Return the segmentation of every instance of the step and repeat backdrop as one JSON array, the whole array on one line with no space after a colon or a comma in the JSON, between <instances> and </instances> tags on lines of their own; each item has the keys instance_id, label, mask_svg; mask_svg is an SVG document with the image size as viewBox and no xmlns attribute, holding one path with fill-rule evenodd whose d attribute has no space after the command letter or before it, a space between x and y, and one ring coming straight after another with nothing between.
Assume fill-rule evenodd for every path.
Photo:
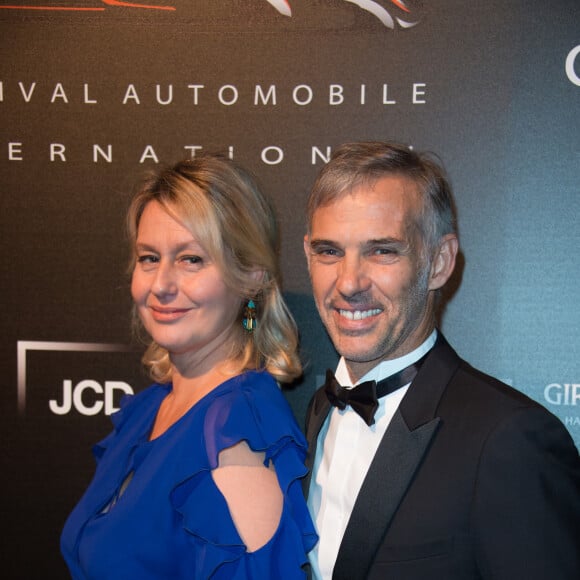
<instances>
[{"instance_id":1,"label":"step and repeat backdrop","mask_svg":"<svg viewBox=\"0 0 580 580\"><path fill-rule=\"evenodd\" d=\"M132 189L147 171L205 150L225 152L251 169L275 201L283 235L282 256L286 296L301 329L305 378L286 394L301 424L309 398L327 367L336 365L336 356L320 325L312 300L302 247L305 202L311 182L333 149L344 141L393 139L438 154L449 172L457 198L462 254L440 323L448 339L469 362L528 394L560 417L580 446L580 4L578 0L489 2L388 0L71 0L0 0L0 234L2 253L0 372L3 569L9 578L67 577L57 544L63 522L93 474L92 444L109 432L110 418L123 394L140 390L150 382L140 368L141 345L131 339L127 240L124 231L124 214Z\"/></svg>"}]
</instances>

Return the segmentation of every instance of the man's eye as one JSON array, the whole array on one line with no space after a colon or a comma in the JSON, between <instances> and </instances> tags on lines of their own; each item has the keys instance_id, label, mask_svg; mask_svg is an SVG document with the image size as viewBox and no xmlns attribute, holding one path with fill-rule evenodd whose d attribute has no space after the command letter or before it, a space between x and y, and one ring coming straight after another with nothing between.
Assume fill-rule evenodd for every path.
<instances>
[{"instance_id":1,"label":"man's eye","mask_svg":"<svg viewBox=\"0 0 580 580\"><path fill-rule=\"evenodd\" d=\"M373 259L382 264L388 264L396 262L401 257L401 252L397 248L381 246L379 247L375 247L370 249L369 253L367 254L370 259Z\"/></svg>"},{"instance_id":2,"label":"man's eye","mask_svg":"<svg viewBox=\"0 0 580 580\"><path fill-rule=\"evenodd\" d=\"M323 263L332 263L339 259L340 259L341 254L339 250L335 248L330 248L326 247L324 248L320 247L313 249L313 257L319 261Z\"/></svg>"},{"instance_id":3,"label":"man's eye","mask_svg":"<svg viewBox=\"0 0 580 580\"><path fill-rule=\"evenodd\" d=\"M340 250L336 248L322 247L313 248L312 255L312 259L316 262L323 264L333 264L340 260L343 254Z\"/></svg>"}]
</instances>

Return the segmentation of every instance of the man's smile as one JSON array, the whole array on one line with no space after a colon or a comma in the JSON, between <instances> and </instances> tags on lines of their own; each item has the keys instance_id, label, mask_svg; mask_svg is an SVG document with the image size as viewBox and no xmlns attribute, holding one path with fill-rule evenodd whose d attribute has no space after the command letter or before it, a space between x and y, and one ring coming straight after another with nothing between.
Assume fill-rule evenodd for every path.
<instances>
[{"instance_id":1,"label":"man's smile","mask_svg":"<svg viewBox=\"0 0 580 580\"><path fill-rule=\"evenodd\" d=\"M350 320L361 320L373 316L380 314L383 310L376 308L365 310L352 310L338 309L339 315Z\"/></svg>"}]
</instances>

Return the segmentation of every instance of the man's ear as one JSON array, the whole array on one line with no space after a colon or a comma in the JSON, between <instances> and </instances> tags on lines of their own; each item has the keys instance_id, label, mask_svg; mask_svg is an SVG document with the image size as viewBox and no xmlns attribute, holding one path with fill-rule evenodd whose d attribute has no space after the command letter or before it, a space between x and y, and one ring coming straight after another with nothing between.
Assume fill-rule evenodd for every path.
<instances>
[{"instance_id":1,"label":"man's ear","mask_svg":"<svg viewBox=\"0 0 580 580\"><path fill-rule=\"evenodd\" d=\"M456 234L447 234L441 238L436 252L432 261L429 282L429 290L436 290L444 286L454 271L459 245Z\"/></svg>"},{"instance_id":2,"label":"man's ear","mask_svg":"<svg viewBox=\"0 0 580 580\"><path fill-rule=\"evenodd\" d=\"M303 242L303 246L307 261L308 268L310 268L310 250L311 252L310 243L310 239L308 235L305 235L304 238Z\"/></svg>"}]
</instances>

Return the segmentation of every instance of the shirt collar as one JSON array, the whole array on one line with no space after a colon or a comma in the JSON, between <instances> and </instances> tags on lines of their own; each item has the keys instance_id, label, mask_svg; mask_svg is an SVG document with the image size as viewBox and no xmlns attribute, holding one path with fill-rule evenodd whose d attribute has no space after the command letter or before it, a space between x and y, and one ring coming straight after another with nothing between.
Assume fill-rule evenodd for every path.
<instances>
[{"instance_id":1,"label":"shirt collar","mask_svg":"<svg viewBox=\"0 0 580 580\"><path fill-rule=\"evenodd\" d=\"M356 384L366 381L371 380L379 381L394 374L418 360L428 352L435 344L437 337L437 330L433 330L429 337L417 348L403 356L395 359L382 361L362 377ZM354 386L350 378L344 358L345 357L341 357L335 374L338 381L343 387L350 387Z\"/></svg>"}]
</instances>

